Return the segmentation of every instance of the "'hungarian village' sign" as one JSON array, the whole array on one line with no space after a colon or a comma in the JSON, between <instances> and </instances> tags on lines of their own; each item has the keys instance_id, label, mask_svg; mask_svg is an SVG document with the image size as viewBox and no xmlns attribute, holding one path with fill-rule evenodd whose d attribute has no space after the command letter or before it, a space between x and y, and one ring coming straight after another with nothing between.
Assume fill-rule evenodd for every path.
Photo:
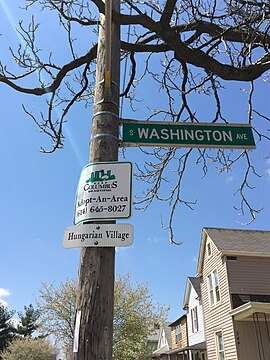
<instances>
[{"instance_id":1,"label":"'hungarian village' sign","mask_svg":"<svg viewBox=\"0 0 270 360\"><path fill-rule=\"evenodd\" d=\"M64 237L63 244L65 248L71 248L94 247L119 247L130 246L133 242L133 226L130 224L83 224L81 225L73 226L66 229L64 233Z\"/></svg>"},{"instance_id":2,"label":"'hungarian village' sign","mask_svg":"<svg viewBox=\"0 0 270 360\"><path fill-rule=\"evenodd\" d=\"M129 162L104 162L102 163L94 163L86 165L82 170L77 190L74 217L74 224L76 225L86 221L105 219L103 220L126 219L131 216L132 204L131 198L132 194L132 164Z\"/></svg>"},{"instance_id":3,"label":"'hungarian village' sign","mask_svg":"<svg viewBox=\"0 0 270 360\"><path fill-rule=\"evenodd\" d=\"M255 145L251 125L235 124L199 123L146 122L133 120L123 120L123 139L122 146L134 146L186 147L211 148L247 149L254 149Z\"/></svg>"}]
</instances>

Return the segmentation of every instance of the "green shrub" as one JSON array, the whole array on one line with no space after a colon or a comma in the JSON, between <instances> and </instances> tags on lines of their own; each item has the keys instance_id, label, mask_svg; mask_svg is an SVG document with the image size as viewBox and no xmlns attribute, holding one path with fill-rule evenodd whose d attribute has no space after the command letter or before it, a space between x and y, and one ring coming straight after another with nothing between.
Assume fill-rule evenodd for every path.
<instances>
[{"instance_id":1,"label":"green shrub","mask_svg":"<svg viewBox=\"0 0 270 360\"><path fill-rule=\"evenodd\" d=\"M39 339L25 338L23 339L17 339L11 342L10 344L1 355L2 360L56 360L56 352L54 348L48 341L44 339Z\"/></svg>"}]
</instances>

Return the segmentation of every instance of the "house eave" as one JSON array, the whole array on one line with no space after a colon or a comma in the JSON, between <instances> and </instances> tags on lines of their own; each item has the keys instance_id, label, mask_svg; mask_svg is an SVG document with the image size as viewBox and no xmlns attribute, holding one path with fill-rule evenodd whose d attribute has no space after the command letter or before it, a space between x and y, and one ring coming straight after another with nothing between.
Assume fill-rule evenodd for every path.
<instances>
[{"instance_id":1,"label":"house eave","mask_svg":"<svg viewBox=\"0 0 270 360\"><path fill-rule=\"evenodd\" d=\"M204 254L206 243L207 237L207 233L205 228L203 228L202 232L202 236L200 248L198 262L196 277L200 277L202 276L202 272L203 264Z\"/></svg>"},{"instance_id":2,"label":"house eave","mask_svg":"<svg viewBox=\"0 0 270 360\"><path fill-rule=\"evenodd\" d=\"M183 314L182 316L177 319L173 322L168 325L170 327L174 326L180 323L181 323L181 321L187 317L186 314Z\"/></svg>"},{"instance_id":3,"label":"house eave","mask_svg":"<svg viewBox=\"0 0 270 360\"><path fill-rule=\"evenodd\" d=\"M238 256L255 257L259 257L270 258L270 253L257 252L253 252L237 251L231 251L221 250L219 254L220 254L221 258L223 256Z\"/></svg>"},{"instance_id":4,"label":"house eave","mask_svg":"<svg viewBox=\"0 0 270 360\"><path fill-rule=\"evenodd\" d=\"M270 254L269 252L267 253L262 251L256 252L252 251L241 251L233 250L235 251L223 249L219 251L219 255L222 257L223 256L240 256L253 257L270 258ZM202 275L203 263L206 244L208 234L207 231L208 227L204 228L203 227L202 234L201 243L199 253L196 277L201 277Z\"/></svg>"},{"instance_id":5,"label":"house eave","mask_svg":"<svg viewBox=\"0 0 270 360\"><path fill-rule=\"evenodd\" d=\"M175 348L161 354L167 355L180 354L189 350L193 350L204 351L206 350L206 342L200 342L202 343L195 344L191 346L187 346L183 347Z\"/></svg>"},{"instance_id":6,"label":"house eave","mask_svg":"<svg viewBox=\"0 0 270 360\"><path fill-rule=\"evenodd\" d=\"M270 316L270 303L256 302L248 302L230 311L229 314L237 321L246 321L250 320L253 315L257 313L260 313L265 314Z\"/></svg>"}]
</instances>

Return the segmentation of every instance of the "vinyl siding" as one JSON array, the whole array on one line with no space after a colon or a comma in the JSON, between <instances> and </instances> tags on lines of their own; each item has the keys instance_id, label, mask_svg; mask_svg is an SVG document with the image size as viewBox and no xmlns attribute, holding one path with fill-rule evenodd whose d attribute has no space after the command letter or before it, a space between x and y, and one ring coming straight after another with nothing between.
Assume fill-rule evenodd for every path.
<instances>
[{"instance_id":1,"label":"vinyl siding","mask_svg":"<svg viewBox=\"0 0 270 360\"><path fill-rule=\"evenodd\" d=\"M265 258L253 257L249 257L237 256L237 260L227 260L228 277L230 285L230 293L244 294L270 295L270 259Z\"/></svg>"},{"instance_id":2,"label":"vinyl siding","mask_svg":"<svg viewBox=\"0 0 270 360\"><path fill-rule=\"evenodd\" d=\"M172 327L171 333L172 339L172 349L175 349L180 347L180 343L178 342L176 342L176 334L175 327Z\"/></svg>"},{"instance_id":3,"label":"vinyl siding","mask_svg":"<svg viewBox=\"0 0 270 360\"><path fill-rule=\"evenodd\" d=\"M268 329L270 328L270 324L268 321L267 323L261 322L259 323L260 329L260 333L262 336L264 346L263 347L263 351L264 357L260 357L258 349L258 345L254 331L254 323L251 321L240 321L235 323L235 331L237 342L238 360L260 360L261 358L266 359L270 359L270 348L268 334Z\"/></svg>"},{"instance_id":4,"label":"vinyl siding","mask_svg":"<svg viewBox=\"0 0 270 360\"><path fill-rule=\"evenodd\" d=\"M186 319L181 323L182 333L182 347L184 347L188 346L188 340L187 325Z\"/></svg>"},{"instance_id":5,"label":"vinyl siding","mask_svg":"<svg viewBox=\"0 0 270 360\"><path fill-rule=\"evenodd\" d=\"M201 285L202 297L202 302L204 314L205 328L205 332L207 347L207 352L208 360L217 360L215 337L215 332L221 330L223 334L223 338L225 354L225 360L237 360L237 354L232 319L228 312L231 310L231 305L229 293L227 273L226 266L226 262L222 260L217 249L212 242L212 256L208 257L206 253L204 253L203 266L203 274L202 272L203 280ZM208 285L208 276L213 270L217 270L219 283L220 301L215 305L211 307L210 303Z\"/></svg>"},{"instance_id":6,"label":"vinyl siding","mask_svg":"<svg viewBox=\"0 0 270 360\"><path fill-rule=\"evenodd\" d=\"M191 289L190 293L189 302L188 301L189 306L187 314L188 337L190 347L191 346L205 341L204 324L202 307L201 303L197 298L198 296L193 286L191 284ZM198 325L198 332L192 332L192 325L191 310L196 307L197 305Z\"/></svg>"},{"instance_id":7,"label":"vinyl siding","mask_svg":"<svg viewBox=\"0 0 270 360\"><path fill-rule=\"evenodd\" d=\"M172 349L180 348L184 348L184 347L188 346L187 329L187 324L186 319L182 320L181 322L182 340L178 342L176 342L176 334L175 330L176 326L172 326L171 330L172 342Z\"/></svg>"}]
</instances>

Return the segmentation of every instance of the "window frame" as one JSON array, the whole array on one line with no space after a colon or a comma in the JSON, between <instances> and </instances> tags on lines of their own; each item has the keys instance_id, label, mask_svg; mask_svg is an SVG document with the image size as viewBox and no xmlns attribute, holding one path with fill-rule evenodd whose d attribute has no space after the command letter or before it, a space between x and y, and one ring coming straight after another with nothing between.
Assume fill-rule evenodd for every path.
<instances>
[{"instance_id":1,"label":"window frame","mask_svg":"<svg viewBox=\"0 0 270 360\"><path fill-rule=\"evenodd\" d=\"M179 324L175 326L175 337L176 343L178 343L182 341L182 329L181 324Z\"/></svg>"},{"instance_id":2,"label":"window frame","mask_svg":"<svg viewBox=\"0 0 270 360\"><path fill-rule=\"evenodd\" d=\"M195 307L191 309L191 318L192 328L192 332L195 333L199 331L198 314L198 308L196 305Z\"/></svg>"},{"instance_id":3,"label":"window frame","mask_svg":"<svg viewBox=\"0 0 270 360\"><path fill-rule=\"evenodd\" d=\"M212 252L212 245L210 240L208 240L206 244L207 257L208 259L212 257L213 253Z\"/></svg>"},{"instance_id":4,"label":"window frame","mask_svg":"<svg viewBox=\"0 0 270 360\"><path fill-rule=\"evenodd\" d=\"M208 292L209 296L210 304L211 307L217 305L221 300L220 292L219 281L218 273L217 269L212 270L207 277L208 281Z\"/></svg>"},{"instance_id":5,"label":"window frame","mask_svg":"<svg viewBox=\"0 0 270 360\"><path fill-rule=\"evenodd\" d=\"M222 330L219 330L215 331L215 342L216 346L217 360L225 360L225 356L224 341L223 334ZM222 341L222 348L220 348L220 343L219 339L223 340ZM218 334L221 334L221 336L220 338Z\"/></svg>"}]
</instances>

